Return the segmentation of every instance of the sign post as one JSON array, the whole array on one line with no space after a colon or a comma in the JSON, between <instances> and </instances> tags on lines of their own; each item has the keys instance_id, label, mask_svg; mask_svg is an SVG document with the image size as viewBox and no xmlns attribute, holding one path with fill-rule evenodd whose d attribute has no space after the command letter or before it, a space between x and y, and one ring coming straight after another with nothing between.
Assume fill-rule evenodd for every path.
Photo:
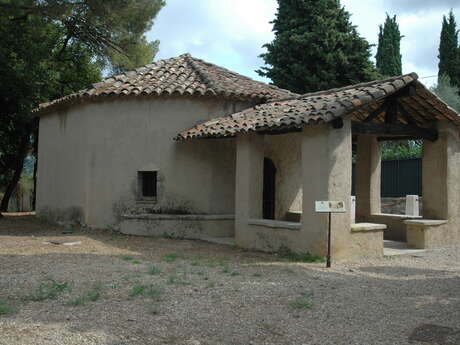
<instances>
[{"instance_id":1,"label":"sign post","mask_svg":"<svg viewBox=\"0 0 460 345\"><path fill-rule=\"evenodd\" d=\"M329 268L331 267L331 217L332 213L346 213L345 205L343 201L315 201L315 211L318 213L328 213L328 219L327 254L327 260L326 267Z\"/></svg>"}]
</instances>

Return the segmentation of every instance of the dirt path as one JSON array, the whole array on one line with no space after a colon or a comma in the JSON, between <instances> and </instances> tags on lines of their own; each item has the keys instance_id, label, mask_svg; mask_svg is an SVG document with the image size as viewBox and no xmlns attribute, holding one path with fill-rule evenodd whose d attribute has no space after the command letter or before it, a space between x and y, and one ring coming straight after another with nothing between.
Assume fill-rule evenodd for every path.
<instances>
[{"instance_id":1,"label":"dirt path","mask_svg":"<svg viewBox=\"0 0 460 345\"><path fill-rule=\"evenodd\" d=\"M65 229L39 223L32 216L24 217L6 217L0 221L0 345L101 344L105 345L168 344L186 345L255 344L356 344L365 345L388 344L460 344L460 248L426 252L422 255L397 257L336 265L328 271L322 265L286 262L273 255L247 252L234 248L198 242L121 236L102 231L62 233Z\"/></svg>"}]
</instances>

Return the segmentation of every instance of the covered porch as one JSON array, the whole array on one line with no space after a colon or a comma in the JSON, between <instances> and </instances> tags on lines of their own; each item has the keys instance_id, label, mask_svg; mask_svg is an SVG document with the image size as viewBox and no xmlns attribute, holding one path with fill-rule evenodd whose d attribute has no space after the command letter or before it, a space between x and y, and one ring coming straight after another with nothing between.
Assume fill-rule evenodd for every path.
<instances>
[{"instance_id":1,"label":"covered porch","mask_svg":"<svg viewBox=\"0 0 460 345\"><path fill-rule=\"evenodd\" d=\"M334 259L349 259L383 255L384 239L406 241L412 248L435 248L460 243L460 163L459 116L422 85L414 74L404 76L305 95L295 98L263 104L229 116L212 120L180 133L177 139L236 137L235 242L242 247L275 252L284 247L296 252L306 252L322 256L326 255L328 219L327 215L315 213L315 201L322 200L344 201L347 213L333 215L331 224L332 232L332 254ZM386 140L423 140L423 218L382 214L380 200L381 143ZM356 146L356 222L352 221L351 195L353 147Z\"/></svg>"}]
</instances>

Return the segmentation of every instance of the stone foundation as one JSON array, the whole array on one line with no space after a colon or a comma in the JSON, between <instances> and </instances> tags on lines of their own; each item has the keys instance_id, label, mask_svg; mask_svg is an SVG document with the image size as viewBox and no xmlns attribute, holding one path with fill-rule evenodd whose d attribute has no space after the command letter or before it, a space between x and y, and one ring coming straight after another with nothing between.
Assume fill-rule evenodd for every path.
<instances>
[{"instance_id":1,"label":"stone foundation","mask_svg":"<svg viewBox=\"0 0 460 345\"><path fill-rule=\"evenodd\" d=\"M178 215L156 214L144 214L142 215L123 215L120 225L120 232L124 234L131 235L159 237L165 237L187 239L204 239L207 237L216 237L221 238L234 236L234 215Z\"/></svg>"}]
</instances>

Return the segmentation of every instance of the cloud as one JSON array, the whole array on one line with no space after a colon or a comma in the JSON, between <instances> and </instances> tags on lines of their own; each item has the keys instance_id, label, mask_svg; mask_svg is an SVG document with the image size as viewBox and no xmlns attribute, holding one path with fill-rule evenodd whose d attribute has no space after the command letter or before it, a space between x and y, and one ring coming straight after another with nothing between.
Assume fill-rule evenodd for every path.
<instances>
[{"instance_id":1,"label":"cloud","mask_svg":"<svg viewBox=\"0 0 460 345\"><path fill-rule=\"evenodd\" d=\"M433 10L441 10L445 13L454 8L458 8L459 4L458 0L386 0L385 5L387 9L401 14L406 13L429 12Z\"/></svg>"},{"instance_id":2,"label":"cloud","mask_svg":"<svg viewBox=\"0 0 460 345\"><path fill-rule=\"evenodd\" d=\"M272 27L270 23L274 18L277 7L277 0L200 0L196 1L184 0L168 0L166 7L162 9L153 28L148 34L149 39L160 39L160 51L156 59L173 57L188 52L195 56L259 80L269 81L257 75L254 71L264 65L262 59L258 57L264 50L261 46L273 39ZM351 20L357 27L360 34L373 44L377 44L378 34L378 26L384 22L386 13L397 15L403 37L401 48L403 59L403 73L416 71L421 77L437 74L437 58L442 16L452 8L460 17L460 3L456 0L341 0L342 5L352 14ZM423 80L431 85L436 79Z\"/></svg>"},{"instance_id":3,"label":"cloud","mask_svg":"<svg viewBox=\"0 0 460 345\"><path fill-rule=\"evenodd\" d=\"M269 22L273 19L276 9L276 1L258 0L247 1L243 0L221 1L209 0L192 1L186 0L169 0L165 8L161 11L153 28L148 35L149 39L160 39L160 52L157 58L166 58L179 55L186 52L190 53L194 56L223 66L254 78L261 79L254 71L264 63L258 56L264 51L262 45L272 40L273 36Z\"/></svg>"}]
</instances>

